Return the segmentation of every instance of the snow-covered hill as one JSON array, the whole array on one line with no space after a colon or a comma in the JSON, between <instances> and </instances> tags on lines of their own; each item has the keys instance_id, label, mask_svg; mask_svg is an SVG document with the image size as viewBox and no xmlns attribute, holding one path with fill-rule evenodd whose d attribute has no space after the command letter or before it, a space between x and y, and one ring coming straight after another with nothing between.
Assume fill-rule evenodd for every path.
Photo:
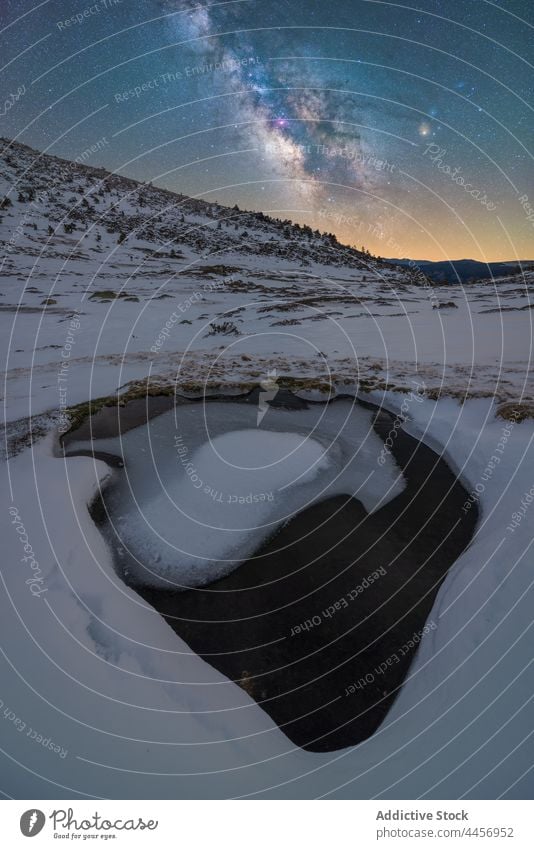
<instances>
[{"instance_id":1,"label":"snow-covered hill","mask_svg":"<svg viewBox=\"0 0 534 849\"><path fill-rule=\"evenodd\" d=\"M2 195L14 202L14 214L28 212L27 207L18 205L36 203L35 220L41 240L40 249L46 244L46 256L57 256L61 245L71 247L78 241L85 251L96 250L101 253L115 246L120 236L129 236L128 249L135 247L137 240L150 244L162 259L177 259L184 250L188 257L206 254L231 252L235 255L273 257L306 266L311 262L362 269L370 264L364 254L338 243L335 237L286 221L275 220L260 213L241 211L237 206L231 209L219 205L177 194L109 172L39 153L24 145L0 138L2 145ZM52 227L53 233L42 234L38 217ZM76 236L73 240L60 239L67 233ZM167 256L161 254L166 246ZM169 265L169 272L177 268Z\"/></svg>"},{"instance_id":2,"label":"snow-covered hill","mask_svg":"<svg viewBox=\"0 0 534 849\"><path fill-rule=\"evenodd\" d=\"M337 243L335 237L255 213L245 212L178 195L113 174L38 153L20 144L3 142L0 173L2 276L0 287L0 317L7 375L7 416L11 420L51 410L60 410L115 391L150 374L155 383L174 381L183 387L252 384L275 370L278 377L306 380L311 387L405 388L413 376L424 382L430 394L496 394L502 401L519 395L526 377L533 274L469 287L434 287L416 266L403 270Z\"/></svg>"}]
</instances>

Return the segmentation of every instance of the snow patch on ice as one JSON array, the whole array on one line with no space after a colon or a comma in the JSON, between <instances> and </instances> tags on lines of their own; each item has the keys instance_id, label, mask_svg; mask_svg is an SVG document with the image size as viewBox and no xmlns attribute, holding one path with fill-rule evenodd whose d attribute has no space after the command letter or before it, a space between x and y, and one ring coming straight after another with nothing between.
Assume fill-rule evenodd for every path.
<instances>
[{"instance_id":1,"label":"snow patch on ice","mask_svg":"<svg viewBox=\"0 0 534 849\"><path fill-rule=\"evenodd\" d=\"M232 570L250 551L260 537L271 529L291 512L293 489L311 481L330 466L326 448L316 440L299 434L246 429L220 435L208 441L192 454L182 437L175 437L176 469L159 493L142 506L142 518L136 510L124 515L117 526L122 541L144 567L140 573L148 583L154 575L188 586L203 585Z\"/></svg>"}]
</instances>

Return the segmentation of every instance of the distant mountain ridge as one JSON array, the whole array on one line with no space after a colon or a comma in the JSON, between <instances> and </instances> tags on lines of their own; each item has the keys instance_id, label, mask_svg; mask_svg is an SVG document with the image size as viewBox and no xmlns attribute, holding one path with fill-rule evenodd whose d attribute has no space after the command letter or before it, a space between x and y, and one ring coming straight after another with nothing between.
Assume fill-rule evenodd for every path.
<instances>
[{"instance_id":1,"label":"distant mountain ridge","mask_svg":"<svg viewBox=\"0 0 534 849\"><path fill-rule=\"evenodd\" d=\"M501 277L513 274L519 274L523 271L531 270L534 265L534 260L527 260L486 263L470 259L450 260L442 261L414 260L406 258L399 259L393 258L385 260L389 263L403 267L420 268L432 281L440 283L464 283L475 280Z\"/></svg>"}]
</instances>

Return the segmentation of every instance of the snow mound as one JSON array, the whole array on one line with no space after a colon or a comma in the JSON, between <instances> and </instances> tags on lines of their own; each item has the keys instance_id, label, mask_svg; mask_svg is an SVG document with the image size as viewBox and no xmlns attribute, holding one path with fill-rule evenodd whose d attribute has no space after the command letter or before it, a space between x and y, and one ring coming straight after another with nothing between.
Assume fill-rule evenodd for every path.
<instances>
[{"instance_id":1,"label":"snow mound","mask_svg":"<svg viewBox=\"0 0 534 849\"><path fill-rule=\"evenodd\" d=\"M193 453L181 434L175 437L176 468L157 494L136 510L130 511L120 518L116 528L123 544L143 567L144 581L152 582L154 576L162 577L179 585L198 586L205 584L230 571L249 554L259 538L290 515L294 506L294 491L313 480L330 467L329 450L316 440L300 434L246 429L223 434L210 439ZM306 497L298 499L300 508L305 507Z\"/></svg>"}]
</instances>

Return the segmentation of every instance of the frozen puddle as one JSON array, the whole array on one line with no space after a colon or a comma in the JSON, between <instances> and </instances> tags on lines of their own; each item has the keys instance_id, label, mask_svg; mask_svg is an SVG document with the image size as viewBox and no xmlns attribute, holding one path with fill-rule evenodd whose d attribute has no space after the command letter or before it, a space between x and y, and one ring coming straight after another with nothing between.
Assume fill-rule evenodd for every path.
<instances>
[{"instance_id":1,"label":"frozen puddle","mask_svg":"<svg viewBox=\"0 0 534 849\"><path fill-rule=\"evenodd\" d=\"M477 520L477 510L461 511L468 493L441 456L397 427L389 451L384 446L395 419L370 404L343 397L328 404L309 403L282 392L259 423L257 392L245 398L178 403L176 407L139 425L138 409L131 430L127 410L120 410L122 435L87 442L70 438L69 453L93 450L116 466L100 507L101 529L113 550L118 574L161 614L191 649L246 690L297 746L313 751L328 751L353 745L372 735L384 720L406 677L422 636L438 628L430 614L440 583L472 537Z\"/></svg>"}]
</instances>

